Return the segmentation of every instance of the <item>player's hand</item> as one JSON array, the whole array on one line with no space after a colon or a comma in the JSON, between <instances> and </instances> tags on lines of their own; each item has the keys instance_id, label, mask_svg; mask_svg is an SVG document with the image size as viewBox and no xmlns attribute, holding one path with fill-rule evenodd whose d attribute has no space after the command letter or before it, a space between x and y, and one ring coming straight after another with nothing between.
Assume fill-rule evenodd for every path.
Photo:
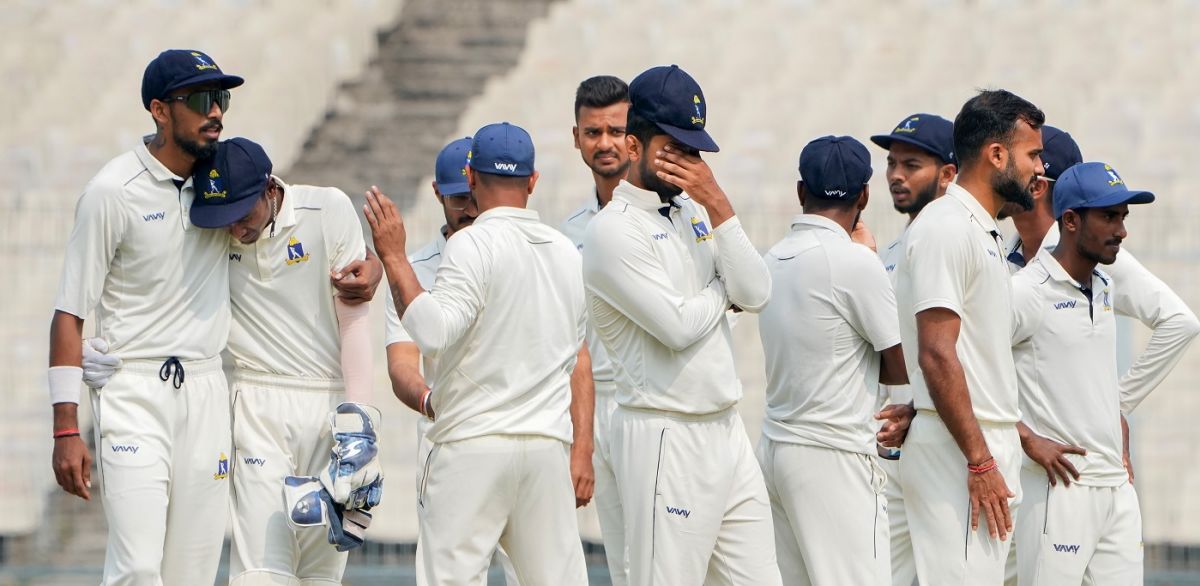
<instances>
[{"instance_id":1,"label":"player's hand","mask_svg":"<svg viewBox=\"0 0 1200 586\"><path fill-rule=\"evenodd\" d=\"M371 230L375 249L380 258L385 261L393 257L403 257L406 253L406 231L402 216L393 202L375 186L365 193L367 202L364 206L364 212Z\"/></svg>"},{"instance_id":2,"label":"player's hand","mask_svg":"<svg viewBox=\"0 0 1200 586\"><path fill-rule=\"evenodd\" d=\"M91 474L92 457L80 436L70 436L55 439L52 458L52 465L58 485L66 492L77 496L85 500L90 500Z\"/></svg>"},{"instance_id":3,"label":"player's hand","mask_svg":"<svg viewBox=\"0 0 1200 586\"><path fill-rule=\"evenodd\" d=\"M861 244L870 248L873 252L877 252L877 244L873 235L863 220L859 218L850 235L852 241Z\"/></svg>"},{"instance_id":4,"label":"player's hand","mask_svg":"<svg viewBox=\"0 0 1200 586\"><path fill-rule=\"evenodd\" d=\"M334 501L348 509L370 508L379 504L382 495L383 471L378 459L378 445L376 431L380 417L379 411L372 406L349 402L338 405L330 417L331 434L335 443L331 451L330 463L320 474L321 483Z\"/></svg>"},{"instance_id":5,"label":"player's hand","mask_svg":"<svg viewBox=\"0 0 1200 586\"><path fill-rule=\"evenodd\" d=\"M982 474L968 473L967 483L971 506L970 518L972 531L978 528L981 517L985 518L990 536L1004 541L1012 530L1013 524L1008 500L1016 495L1007 486L1000 470L996 468Z\"/></svg>"},{"instance_id":6,"label":"player's hand","mask_svg":"<svg viewBox=\"0 0 1200 586\"><path fill-rule=\"evenodd\" d=\"M82 347L82 363L83 381L89 388L100 389L107 385L112 376L121 368L122 362L118 357L108 354L110 347L104 339L96 337L83 340Z\"/></svg>"},{"instance_id":7,"label":"player's hand","mask_svg":"<svg viewBox=\"0 0 1200 586\"><path fill-rule=\"evenodd\" d=\"M1129 481L1132 485L1134 481L1134 468L1132 463L1130 447L1130 431L1126 417L1122 413L1121 418L1123 454L1122 457L1124 466L1127 472Z\"/></svg>"},{"instance_id":8,"label":"player's hand","mask_svg":"<svg viewBox=\"0 0 1200 586\"><path fill-rule=\"evenodd\" d=\"M709 210L711 216L714 208L728 209L728 215L732 216L732 209L724 192L717 183L709 165L697 154L686 153L675 147L667 145L654 154L658 178L682 189L693 199ZM713 217L714 224L720 223Z\"/></svg>"},{"instance_id":9,"label":"player's hand","mask_svg":"<svg viewBox=\"0 0 1200 586\"><path fill-rule=\"evenodd\" d=\"M331 271L331 282L338 292L338 297L348 304L353 305L371 301L376 290L384 275L384 270L379 258L368 248L365 260L356 260L337 270Z\"/></svg>"},{"instance_id":10,"label":"player's hand","mask_svg":"<svg viewBox=\"0 0 1200 586\"><path fill-rule=\"evenodd\" d=\"M885 421L876 436L877 443L885 447L900 448L905 440L912 421L916 413L915 408L910 404L892 404L888 405L875 415L875 419Z\"/></svg>"},{"instance_id":11,"label":"player's hand","mask_svg":"<svg viewBox=\"0 0 1200 586\"><path fill-rule=\"evenodd\" d=\"M1059 477L1068 487L1073 479L1077 481L1081 475L1066 456L1067 454L1086 455L1086 450L1079 447L1060 443L1044 437L1030 431L1021 439L1022 447L1028 457L1046 470L1051 486L1056 486Z\"/></svg>"},{"instance_id":12,"label":"player's hand","mask_svg":"<svg viewBox=\"0 0 1200 586\"><path fill-rule=\"evenodd\" d=\"M572 482L574 488L577 508L586 506L591 500L593 496L595 479L592 459L593 451L591 444L584 446L580 444L584 442L576 442L571 446L570 459L570 470Z\"/></svg>"}]
</instances>

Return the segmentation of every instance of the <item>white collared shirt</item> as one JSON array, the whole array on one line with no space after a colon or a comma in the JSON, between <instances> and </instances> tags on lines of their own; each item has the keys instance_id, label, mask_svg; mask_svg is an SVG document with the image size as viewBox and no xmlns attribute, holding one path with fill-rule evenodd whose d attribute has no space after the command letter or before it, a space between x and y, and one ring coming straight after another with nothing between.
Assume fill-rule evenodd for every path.
<instances>
[{"instance_id":1,"label":"white collared shirt","mask_svg":"<svg viewBox=\"0 0 1200 586\"><path fill-rule=\"evenodd\" d=\"M360 222L350 199L337 188L286 184L278 178L273 178L284 190L272 237L270 227L252 244L243 244L222 231L230 241L230 294L233 311L233 324L229 338L229 349L237 368L273 374L334 380L342 378L340 356L341 343L334 301L337 292L330 282L330 271L365 258L365 245Z\"/></svg>"},{"instance_id":2,"label":"white collared shirt","mask_svg":"<svg viewBox=\"0 0 1200 586\"><path fill-rule=\"evenodd\" d=\"M1165 283L1142 265L1131 252L1122 247L1114 263L1103 268L1119 285L1112 300L1113 306L1118 315L1136 319L1152 331L1150 339L1143 350L1120 380L1122 411L1129 414L1157 387L1181 360L1193 339L1200 333L1200 321L1181 298ZM1051 226L1042 243L1042 249L1051 251L1057 246L1060 236L1057 224ZM1011 262L1022 258L1021 240L1018 234L1009 250L1010 265L1015 272L1021 265Z\"/></svg>"},{"instance_id":3,"label":"white collared shirt","mask_svg":"<svg viewBox=\"0 0 1200 586\"><path fill-rule=\"evenodd\" d=\"M1011 285L1001 237L995 221L971 194L956 183L951 183L945 196L930 203L912 223L906 233L903 257L898 265L896 293L903 346L912 349L907 364L916 409L935 410L920 366L915 315L932 307L948 309L959 316L961 323L956 349L964 374L975 416L980 420L995 423L1016 423L1020 418L1011 346Z\"/></svg>"},{"instance_id":4,"label":"white collared shirt","mask_svg":"<svg viewBox=\"0 0 1200 586\"><path fill-rule=\"evenodd\" d=\"M735 216L712 230L707 212L685 194L674 198L669 206L661 202L658 195L621 181L612 200L589 224L584 238L583 265L590 316L614 364L618 405L691 414L713 413L733 406L741 398L741 385L735 373L730 327L724 315L731 303L756 314L768 303L771 285L769 272Z\"/></svg>"},{"instance_id":5,"label":"white collared shirt","mask_svg":"<svg viewBox=\"0 0 1200 586\"><path fill-rule=\"evenodd\" d=\"M908 227L907 225L900 236L880 252L880 258L889 280L894 292L896 285L896 269L903 257ZM905 404L913 401L913 396L911 385L907 384L901 385L889 385L881 384L880 388L887 398L888 404ZM915 348L906 354L906 362L916 360Z\"/></svg>"},{"instance_id":6,"label":"white collared shirt","mask_svg":"<svg viewBox=\"0 0 1200 586\"><path fill-rule=\"evenodd\" d=\"M599 198L594 194L586 203L572 213L561 225L560 229L575 245L578 250L583 251L583 241L587 226L600 211ZM592 366L593 380L600 383L611 383L614 379L613 367L607 351L601 341L594 325L589 321L587 332L587 341ZM601 384L596 387L596 392L605 392L613 387L609 384Z\"/></svg>"},{"instance_id":7,"label":"white collared shirt","mask_svg":"<svg viewBox=\"0 0 1200 586\"><path fill-rule=\"evenodd\" d=\"M844 228L824 216L804 214L794 217L790 233L765 254L772 281L771 301L760 315L760 334L766 359L767 407L762 433L773 441L805 444L870 455L875 453L875 411L882 403L879 384L880 352L901 343L894 293L879 259L869 248L852 241Z\"/></svg>"},{"instance_id":8,"label":"white collared shirt","mask_svg":"<svg viewBox=\"0 0 1200 586\"><path fill-rule=\"evenodd\" d=\"M1081 475L1077 482L1091 486L1120 486L1128 480L1122 459L1122 439L1116 351L1116 326L1112 302L1116 289L1110 277L1099 270L1093 271L1090 281L1091 297L1087 295L1048 250L1042 249L1035 259L1013 277L1013 321L1012 350L1016 366L1023 420L1034 432L1057 442L1078 446L1087 450L1086 456L1067 455ZM1026 457L1025 465L1033 469L1041 466Z\"/></svg>"},{"instance_id":9,"label":"white collared shirt","mask_svg":"<svg viewBox=\"0 0 1200 586\"><path fill-rule=\"evenodd\" d=\"M442 260L442 253L447 241L442 227L435 238L408 257L410 263L422 288L427 291L433 289L437 270ZM397 313L391 290L385 283L386 295L386 304L385 346L404 342L415 343L403 326ZM426 354L421 354L422 368L426 380L433 380L435 375L436 361Z\"/></svg>"},{"instance_id":10,"label":"white collared shirt","mask_svg":"<svg viewBox=\"0 0 1200 586\"><path fill-rule=\"evenodd\" d=\"M572 437L569 379L584 339L586 318L579 255L569 240L558 231L540 222L536 211L502 206L482 212L472 225L458 232L446 243L432 289L417 296L407 308L400 321L422 352L438 362L430 387L437 390L431 397L436 418L427 435L431 441L441 443L488 435L524 434L543 435L571 443Z\"/></svg>"},{"instance_id":11,"label":"white collared shirt","mask_svg":"<svg viewBox=\"0 0 1200 586\"><path fill-rule=\"evenodd\" d=\"M55 309L83 318L94 310L97 336L109 341L111 353L125 360L175 357L188 360L216 357L225 346L230 326L228 275L228 234L222 231L201 229L190 224L189 215L194 193L190 178L182 179L171 172L142 145L109 162L89 183L76 204L75 223L68 241Z\"/></svg>"}]
</instances>

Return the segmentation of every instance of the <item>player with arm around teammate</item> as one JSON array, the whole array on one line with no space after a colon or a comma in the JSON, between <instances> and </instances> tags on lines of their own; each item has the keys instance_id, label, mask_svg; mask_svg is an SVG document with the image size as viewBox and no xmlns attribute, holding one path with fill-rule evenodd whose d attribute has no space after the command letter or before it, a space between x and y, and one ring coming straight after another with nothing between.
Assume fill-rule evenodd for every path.
<instances>
[{"instance_id":1,"label":"player with arm around teammate","mask_svg":"<svg viewBox=\"0 0 1200 586\"><path fill-rule=\"evenodd\" d=\"M789 234L765 254L772 281L771 303L762 311L760 330L767 367L767 411L758 453L770 497L780 569L789 583L823 585L853 584L886 586L892 584L884 473L876 463L875 410L882 401L877 383L903 384L907 381L893 290L877 255L849 238L869 198L870 157L865 147L853 138L828 136L811 141L801 152L798 194L804 213L795 217Z\"/></svg>"}]
</instances>

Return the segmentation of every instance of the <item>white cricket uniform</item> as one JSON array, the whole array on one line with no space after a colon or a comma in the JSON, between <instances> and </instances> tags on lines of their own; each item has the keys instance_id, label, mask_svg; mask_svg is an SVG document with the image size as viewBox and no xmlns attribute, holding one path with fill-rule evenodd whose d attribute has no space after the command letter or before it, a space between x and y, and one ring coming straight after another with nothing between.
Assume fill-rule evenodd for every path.
<instances>
[{"instance_id":1,"label":"white cricket uniform","mask_svg":"<svg viewBox=\"0 0 1200 586\"><path fill-rule=\"evenodd\" d=\"M971 194L957 184L950 185L945 196L929 204L908 228L903 256L897 268L897 297L903 346L914 349L906 363L918 413L907 436L899 466L904 477L903 489L919 579L922 584L977 584L991 586L1002 582L1010 543L989 537L986 520L981 520L977 531L970 531L967 461L935 409L919 361L915 314L933 308L949 309L961 318L957 349L972 407L987 445L1014 496L1008 504L1015 519L1020 501L1020 444L1015 425L1020 418L1011 345L1011 286L999 232L994 220Z\"/></svg>"},{"instance_id":2,"label":"white cricket uniform","mask_svg":"<svg viewBox=\"0 0 1200 586\"><path fill-rule=\"evenodd\" d=\"M893 290L879 259L869 248L853 242L844 227L821 215L803 214L792 219L791 232L765 255L772 282L771 302L760 316L760 334L766 358L767 406L758 454L770 497L780 570L790 584L838 585L843 584L891 586L887 514L883 472L876 464L875 413L883 401L878 383L881 364L879 352L901 343Z\"/></svg>"},{"instance_id":3,"label":"white cricket uniform","mask_svg":"<svg viewBox=\"0 0 1200 586\"><path fill-rule=\"evenodd\" d=\"M586 570L578 531L568 452L572 437L569 410L571 396L569 378L584 338L586 319L578 253L561 233L539 222L536 211L500 206L486 211L446 243L432 290L416 296L400 320L423 354L437 361L431 400L437 418L427 432L433 447L425 462L424 485L419 494L420 534L418 543L417 574L419 584L482 584L497 543L508 553L520 582L528 586L586 584Z\"/></svg>"},{"instance_id":4,"label":"white cricket uniform","mask_svg":"<svg viewBox=\"0 0 1200 586\"><path fill-rule=\"evenodd\" d=\"M410 263L422 288L426 290L433 290L437 269L441 262L441 254L446 242L444 227L438 233L437 237L408 257ZM397 343L415 343L402 325L396 310L393 296L389 286L386 297L386 305L385 347ZM417 463L425 463L433 446L427 437L428 428L431 422L428 418L420 417L417 422L418 442ZM501 548L497 548L495 557L504 571L507 586L519 586L511 561ZM422 354L422 371L427 380L432 380L435 376L436 361L427 355ZM415 477L417 490L419 495L424 477L424 467L418 464Z\"/></svg>"},{"instance_id":5,"label":"white cricket uniform","mask_svg":"<svg viewBox=\"0 0 1200 586\"><path fill-rule=\"evenodd\" d=\"M711 231L707 212L684 194L663 205L657 194L621 181L612 200L589 224L584 239L584 273L590 316L613 362L618 406L611 421L611 455L624 513L629 584L780 584L766 487L735 405L741 396L741 386L735 372L730 329L724 313L731 303L749 312L759 312L769 300L771 276L735 216Z\"/></svg>"},{"instance_id":6,"label":"white cricket uniform","mask_svg":"<svg viewBox=\"0 0 1200 586\"><path fill-rule=\"evenodd\" d=\"M916 580L916 566L903 496L903 481L898 460L903 450L891 448L880 448L889 452L889 457L877 456L877 462L886 474L887 481L884 490L887 502L892 580L893 586L911 586ZM879 254L893 290L896 284L896 269L902 259L907 231L907 225L905 231ZM887 396L887 404L900 404L912 402L911 385L881 385L881 392ZM915 348L906 353L906 362L916 360Z\"/></svg>"},{"instance_id":7,"label":"white cricket uniform","mask_svg":"<svg viewBox=\"0 0 1200 586\"><path fill-rule=\"evenodd\" d=\"M593 462L595 482L594 489L594 501L600 523L607 564L613 586L623 586L627 585L623 511L614 472L610 441L611 419L616 408L614 375L612 362L593 324L589 320L586 338L591 359L593 380L595 389L594 412L594 441ZM600 210L599 198L593 193L592 197L565 220L559 229L582 251L587 226Z\"/></svg>"},{"instance_id":8,"label":"white cricket uniform","mask_svg":"<svg viewBox=\"0 0 1200 586\"><path fill-rule=\"evenodd\" d=\"M196 228L187 220L194 193L190 178L178 178L141 145L109 162L88 184L78 202L55 308L83 319L94 311L97 333L125 363L102 390L91 390L101 498L109 528L102 585L212 582L217 571L228 513L229 392L218 356L229 334L228 234Z\"/></svg>"},{"instance_id":9,"label":"white cricket uniform","mask_svg":"<svg viewBox=\"0 0 1200 586\"><path fill-rule=\"evenodd\" d=\"M255 243L247 245L230 238L230 292L234 317L228 347L235 366L233 389L233 432L235 455L233 474L233 535L230 564L231 586L340 584L347 557L327 542L324 528L295 532L286 525L281 489L285 475L317 475L330 464L330 414L345 398L342 377L339 327L334 305L337 292L328 279L330 271L366 257L361 225L351 200L337 188L286 184L274 177L283 190L273 235L268 228Z\"/></svg>"},{"instance_id":10,"label":"white cricket uniform","mask_svg":"<svg viewBox=\"0 0 1200 586\"><path fill-rule=\"evenodd\" d=\"M1022 472L1023 510L1017 524L1019 580L1021 585L1100 584L1140 584L1142 580L1141 518L1136 494L1122 461L1121 400L1116 360L1116 325L1112 303L1120 286L1099 269L1092 272L1087 294L1048 251L1043 249L1031 263L1013 277L1014 319L1012 338L1023 419L1033 432L1057 442L1085 448L1086 456L1066 455L1081 476L1068 487L1062 482L1050 487L1045 469L1026 456Z\"/></svg>"}]
</instances>

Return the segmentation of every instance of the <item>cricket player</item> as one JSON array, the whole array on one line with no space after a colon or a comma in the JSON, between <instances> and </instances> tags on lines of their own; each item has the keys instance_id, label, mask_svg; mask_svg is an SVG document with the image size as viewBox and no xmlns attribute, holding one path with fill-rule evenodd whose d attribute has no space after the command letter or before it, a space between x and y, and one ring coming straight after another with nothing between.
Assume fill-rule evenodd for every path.
<instances>
[{"instance_id":1,"label":"cricket player","mask_svg":"<svg viewBox=\"0 0 1200 586\"><path fill-rule=\"evenodd\" d=\"M925 113L917 113L906 117L895 126L891 133L872 136L870 141L888 151L886 176L893 204L897 212L909 215L909 225L930 202L943 196L957 173L957 162L954 156L953 123L939 116ZM915 581L916 571L911 539L903 497L903 480L898 462L900 449L884 447L880 444L879 463L886 473L888 481L885 486L889 527L892 582L895 586L910 586ZM909 385L882 385L890 403L880 415L888 423L898 427L903 420L894 422L891 418L911 417L915 412L902 406L912 403L912 392ZM906 230L879 254L891 282L895 287L895 270L903 253Z\"/></svg>"},{"instance_id":2,"label":"cricket player","mask_svg":"<svg viewBox=\"0 0 1200 586\"><path fill-rule=\"evenodd\" d=\"M336 477L326 488L333 501L348 508L377 505L382 479L375 453L373 429L379 414L371 406L371 358L367 304L350 304L340 299L327 274L365 257L365 244L357 215L349 198L338 189L287 184L272 173L272 163L260 145L237 137L221 143L215 157L198 165L194 179L199 194L190 214L194 226L226 229L230 237L230 293L234 318L227 346L235 366L232 389L234 446L237 459L233 471L233 534L230 571L232 585L340 583L347 560L345 549L361 544L361 534L346 527L344 536L336 536L337 550L327 542L327 531L293 531L285 521L291 513L281 496L285 476L319 474L331 468L331 447L338 467L351 466L365 471L369 478L359 479L349 491L376 490L374 495L337 494ZM364 413L370 413L369 438L360 444L344 434L356 434ZM340 515L340 511L326 510L326 517ZM350 502L346 499L366 499L372 502ZM350 457L359 450L361 461Z\"/></svg>"},{"instance_id":3,"label":"cricket player","mask_svg":"<svg viewBox=\"0 0 1200 586\"><path fill-rule=\"evenodd\" d=\"M908 229L903 257L897 269L897 298L904 346L916 349L916 359L908 364L917 414L910 428L900 463L906 507L920 583L927 585L954 584L996 585L1002 582L1013 519L1019 500L1020 444L1015 424L1019 421L1015 375L1011 350L1011 292L1003 245L994 217L1006 200L1032 206L1030 188L1040 170L1042 112L1029 102L1005 90L984 91L967 101L954 121L955 154L960 164L958 181L948 187L946 196L928 204Z\"/></svg>"},{"instance_id":4,"label":"cricket player","mask_svg":"<svg viewBox=\"0 0 1200 586\"><path fill-rule=\"evenodd\" d=\"M875 409L884 402L877 383L902 384L907 383L893 288L877 254L849 237L869 199L870 157L865 146L848 136L826 136L809 142L800 153L798 195L804 213L793 218L791 232L765 255L772 281L771 302L761 313L760 332L766 359L767 407L758 454L770 498L779 568L790 584L837 585L846 584L891 586L891 577L884 473L877 463Z\"/></svg>"},{"instance_id":5,"label":"cricket player","mask_svg":"<svg viewBox=\"0 0 1200 586\"><path fill-rule=\"evenodd\" d=\"M473 224L446 242L432 291L424 291L405 255L405 226L394 205L374 187L368 194L367 214L377 251L386 269L400 321L423 353L438 361L427 411L435 416L427 437L434 446L423 464L426 470L420 495L417 575L419 584L485 584L487 566L498 543L505 548L522 585L586 584L586 570L579 540L568 454L572 439L570 383L576 368L591 372L584 346L585 318L578 252L562 234L539 222L537 214L525 207L537 181L532 140L522 128L506 123L487 125L474 134L467 179L481 212Z\"/></svg>"},{"instance_id":6,"label":"cricket player","mask_svg":"<svg viewBox=\"0 0 1200 586\"><path fill-rule=\"evenodd\" d=\"M82 331L84 319L94 311L97 335L107 341L105 348L125 364L103 387L90 393L108 535L102 585L138 585L212 583L216 573L226 525L230 456L229 394L219 356L230 327L227 235L193 226L188 213L196 197L191 175L196 162L213 155L230 102L230 90L244 83L241 77L225 74L209 56L200 51L169 49L148 64L142 80L142 102L157 128L151 141L111 160L89 183L78 201L51 328L49 386L54 415L53 469L62 489L87 500L91 498L90 456L80 434L76 408L80 399Z\"/></svg>"},{"instance_id":7,"label":"cricket player","mask_svg":"<svg viewBox=\"0 0 1200 586\"><path fill-rule=\"evenodd\" d=\"M705 129L707 104L699 85L678 66L650 68L632 81L625 141L631 163L628 177L615 188L612 201L588 224L583 243L583 266L590 316L614 366L617 408L612 416L609 447L624 514L630 585L667 584L780 584L766 487L736 407L742 388L736 376L726 309L760 312L770 297L770 275L700 153L719 150Z\"/></svg>"},{"instance_id":8,"label":"cricket player","mask_svg":"<svg viewBox=\"0 0 1200 586\"><path fill-rule=\"evenodd\" d=\"M1155 197L1147 191L1131 191L1112 167L1098 161L1073 165L1057 177L1053 207L1061 238L1053 251L1043 248L1013 279L1014 316L1013 343L1023 421L1022 438L1028 456L1020 474L1024 499L1016 527L1020 585L1142 584L1143 578L1141 518L1137 495L1124 465L1121 414L1127 404L1118 378L1114 300L1122 284L1096 266L1114 264L1126 233L1124 222L1131 204L1151 203ZM1186 348L1190 338L1179 343Z\"/></svg>"},{"instance_id":9,"label":"cricket player","mask_svg":"<svg viewBox=\"0 0 1200 586\"><path fill-rule=\"evenodd\" d=\"M610 202L617 186L627 174L630 164L625 142L625 127L629 108L628 85L617 77L603 75L586 79L577 88L575 102L576 125L572 129L575 145L592 174L595 189L582 206L573 212L561 225L561 230L581 251L587 226L600 210ZM610 577L614 586L627 585L623 512L613 468L610 440L611 419L616 406L614 368L593 324L588 323L587 342L592 368L591 376L594 383L594 448L592 460L594 475L594 495ZM577 432L573 451L584 440Z\"/></svg>"}]
</instances>

